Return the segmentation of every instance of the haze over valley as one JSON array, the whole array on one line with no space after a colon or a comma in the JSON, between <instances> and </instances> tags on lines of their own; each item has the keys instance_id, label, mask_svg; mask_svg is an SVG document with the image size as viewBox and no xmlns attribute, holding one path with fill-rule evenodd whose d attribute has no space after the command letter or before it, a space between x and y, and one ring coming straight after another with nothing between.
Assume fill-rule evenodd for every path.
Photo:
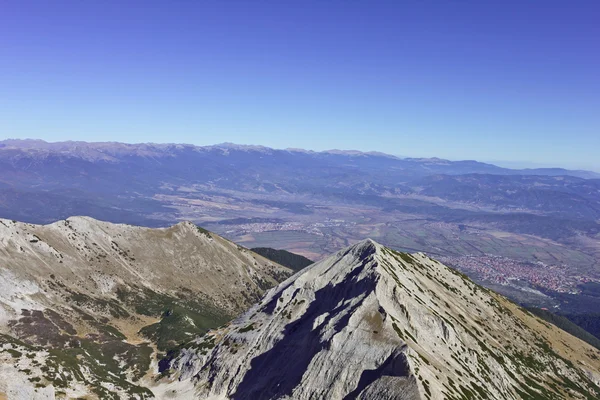
<instances>
[{"instance_id":1,"label":"haze over valley","mask_svg":"<svg viewBox=\"0 0 600 400\"><path fill-rule=\"evenodd\" d=\"M519 301L543 307L558 307L568 312L587 312L599 302L589 297L581 304L569 294L581 293L582 286L600 280L600 180L595 172L554 168L530 170L512 170L474 161L400 158L384 154L349 151L314 152L228 144L209 146L72 142L48 143L41 141L8 140L0 142L1 188L0 215L33 223L47 223L77 215L85 215L109 221L159 227L189 220L247 247L269 247L288 250L316 260L368 236L398 250L422 251L464 271L475 279Z\"/></svg>"}]
</instances>

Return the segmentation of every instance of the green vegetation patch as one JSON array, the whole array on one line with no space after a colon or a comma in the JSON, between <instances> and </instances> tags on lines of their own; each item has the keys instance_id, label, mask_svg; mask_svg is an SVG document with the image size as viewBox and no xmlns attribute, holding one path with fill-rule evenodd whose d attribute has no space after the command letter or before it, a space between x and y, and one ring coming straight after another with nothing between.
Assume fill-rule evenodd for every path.
<instances>
[{"instance_id":1,"label":"green vegetation patch","mask_svg":"<svg viewBox=\"0 0 600 400\"><path fill-rule=\"evenodd\" d=\"M148 316L161 318L159 322L145 327L140 330L141 334L156 343L159 350L167 351L183 344L196 337L204 335L208 330L216 328L231 320L232 316L210 304L196 300L184 299L153 291L147 288L136 288L132 290L120 290L116 293L122 302L134 308L137 313Z\"/></svg>"},{"instance_id":2,"label":"green vegetation patch","mask_svg":"<svg viewBox=\"0 0 600 400\"><path fill-rule=\"evenodd\" d=\"M85 338L72 338L69 342L70 348L49 348L28 344L6 335L0 335L0 345L8 343L26 353L28 358L33 354L45 350L48 354L45 363L40 366L41 377L30 377L30 382L38 382L40 388L48 385L42 382L49 382L57 389L66 388L74 382L80 382L90 387L92 391L103 399L111 399L120 400L117 389L127 394L129 398L149 399L153 397L151 391L134 383L144 375L150 369L150 359L153 349L146 345L135 346L119 340L113 340L105 341L97 335L91 335ZM117 390L111 391L103 387L107 383L113 384ZM23 369L23 373L31 373L30 369ZM127 366L122 369L121 365Z\"/></svg>"},{"instance_id":3,"label":"green vegetation patch","mask_svg":"<svg viewBox=\"0 0 600 400\"><path fill-rule=\"evenodd\" d=\"M211 238L211 232L199 226L196 226L198 232L204 235L209 238Z\"/></svg>"},{"instance_id":4,"label":"green vegetation patch","mask_svg":"<svg viewBox=\"0 0 600 400\"><path fill-rule=\"evenodd\" d=\"M536 308L528 308L523 311L531 315L532 314L546 321L567 332L593 346L598 349L600 349L600 339L599 339L593 335L577 325L567 318L563 316L555 314L549 311Z\"/></svg>"}]
</instances>

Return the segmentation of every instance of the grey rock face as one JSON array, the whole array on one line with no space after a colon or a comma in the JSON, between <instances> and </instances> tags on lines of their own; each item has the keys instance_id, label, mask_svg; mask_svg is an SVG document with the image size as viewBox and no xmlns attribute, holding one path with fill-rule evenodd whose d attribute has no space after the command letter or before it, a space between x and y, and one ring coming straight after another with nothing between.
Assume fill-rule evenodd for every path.
<instances>
[{"instance_id":1,"label":"grey rock face","mask_svg":"<svg viewBox=\"0 0 600 400\"><path fill-rule=\"evenodd\" d=\"M155 355L229 320L255 303L266 290L291 275L292 271L188 222L183 222L169 228L153 229L104 222L86 217L73 217L48 225L35 225L0 219L0 399L12 399L99 398L142 399L151 396L152 375L157 371Z\"/></svg>"},{"instance_id":2,"label":"grey rock face","mask_svg":"<svg viewBox=\"0 0 600 400\"><path fill-rule=\"evenodd\" d=\"M595 398L600 395L598 351L562 331L535 318L504 298L475 284L463 275L421 254L398 253L369 240L365 240L303 270L267 293L259 303L231 324L196 341L173 365L180 379L164 386L176 385L182 398L219 399L450 399L476 398L500 399L543 398Z\"/></svg>"}]
</instances>

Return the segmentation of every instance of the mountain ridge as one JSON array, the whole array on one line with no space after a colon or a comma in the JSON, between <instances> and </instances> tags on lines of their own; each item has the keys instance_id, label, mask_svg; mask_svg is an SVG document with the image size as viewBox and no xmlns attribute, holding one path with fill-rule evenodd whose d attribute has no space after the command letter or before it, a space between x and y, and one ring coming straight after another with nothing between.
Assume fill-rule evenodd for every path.
<instances>
[{"instance_id":1,"label":"mountain ridge","mask_svg":"<svg viewBox=\"0 0 600 400\"><path fill-rule=\"evenodd\" d=\"M358 243L304 269L269 291L260 302L228 326L208 334L183 351L173 363L176 383L165 383L156 393L174 390L180 398L236 399L266 398L395 399L465 399L572 398L591 399L600 394L600 352L570 335L536 318L499 295L477 285L461 274L420 253L412 254L394 252L368 239Z\"/></svg>"},{"instance_id":2,"label":"mountain ridge","mask_svg":"<svg viewBox=\"0 0 600 400\"><path fill-rule=\"evenodd\" d=\"M570 175L591 178L600 178L600 173L586 170L555 167L541 168L525 168L519 169L503 167L490 163L473 160L451 160L434 157L402 157L377 151L342 150L334 149L318 151L295 148L278 149L260 145L242 145L228 142L212 145L201 146L185 143L160 143L146 142L142 143L104 142L69 141L59 142L49 142L39 139L5 139L0 142L0 151L23 149L50 153L55 152L74 155L85 155L90 160L110 160L107 156L134 154L148 157L163 156L168 155L169 150L189 149L197 152L216 150L224 152L233 151L258 152L272 154L278 152L283 152L318 155L332 155L354 157L379 157L432 166L437 165L463 165L480 166L492 170L497 173L520 173L526 175ZM85 150L94 151L94 154L85 154Z\"/></svg>"},{"instance_id":3,"label":"mountain ridge","mask_svg":"<svg viewBox=\"0 0 600 400\"><path fill-rule=\"evenodd\" d=\"M0 398L5 394L11 399L54 399L56 395L63 398L140 399L153 397L147 386L158 360L171 349L230 320L256 301L264 291L290 275L292 271L185 220L168 228L155 229L111 223L78 216L46 225L36 225L0 219Z\"/></svg>"},{"instance_id":4,"label":"mountain ridge","mask_svg":"<svg viewBox=\"0 0 600 400\"><path fill-rule=\"evenodd\" d=\"M559 305L567 311L577 310L594 311L589 302L582 298L564 299L560 292L576 292L585 279L599 281L600 249L600 180L566 176L514 175L508 170L489 170L489 166L468 161L448 164L440 159L427 159L417 162L385 157L264 150L236 150L236 145L223 145L218 149L198 151L180 145L162 151L140 145L139 154L115 144L115 155L86 148L95 144L76 144L83 157L44 150L45 157L5 147L0 150L0 216L34 223L46 223L77 215L89 215L99 219L153 227L165 227L181 220L190 220L248 247L274 247L291 251L317 260L368 235L394 248L457 257L453 264L492 285L523 277L528 288L549 290L549 296L534 296L514 284L509 287L493 286L517 301L544 307ZM472 271L469 266L472 255L484 263L487 256L504 256L507 260L496 264L493 273ZM558 281L543 268L530 267L539 263L561 269ZM513 274L511 263L523 263L524 269Z\"/></svg>"}]
</instances>

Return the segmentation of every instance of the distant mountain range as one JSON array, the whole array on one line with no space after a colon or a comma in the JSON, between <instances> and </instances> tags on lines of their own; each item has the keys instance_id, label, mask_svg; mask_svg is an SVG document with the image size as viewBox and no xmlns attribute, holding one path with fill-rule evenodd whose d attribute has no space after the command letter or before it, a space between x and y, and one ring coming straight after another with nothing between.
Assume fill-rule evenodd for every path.
<instances>
[{"instance_id":1,"label":"distant mountain range","mask_svg":"<svg viewBox=\"0 0 600 400\"><path fill-rule=\"evenodd\" d=\"M168 226L183 220L189 220L248 247L270 247L287 250L317 260L367 236L393 247L407 251L425 251L437 257L456 257L455 266L477 263L477 258L504 257L493 265L494 273L482 272L472 265L467 270L504 293L537 306L561 306L579 312L593 308L596 300L582 304L565 296L581 292L581 286L589 280L600 280L600 175L593 172L551 168L514 170L476 161L451 161L434 158L401 158L380 153L335 150L318 152L296 149L277 150L261 146L245 146L228 143L203 147L181 144L138 144L70 142L52 143L36 140L5 140L0 143L0 217L34 223L49 223L76 215L85 215L112 222L158 227ZM511 262L533 267L530 271L513 268Z\"/></svg>"},{"instance_id":2,"label":"distant mountain range","mask_svg":"<svg viewBox=\"0 0 600 400\"><path fill-rule=\"evenodd\" d=\"M355 150L331 150L318 152L309 150L291 148L280 150L263 146L251 145L239 145L231 143L225 143L209 146L198 146L187 144L165 144L145 143L131 144L115 142L84 142L80 141L50 142L28 139L7 139L0 142L0 149L13 152L13 156L19 157L18 153L34 158L42 158L60 155L92 161L102 161L123 162L125 157L141 157L156 158L173 157L185 154L198 153L198 158L214 153L227 155L231 152L261 153L268 156L273 156L285 154L304 155L315 159L326 158L333 156L388 159L396 169L401 170L410 175L428 175L432 173L454 174L477 173L486 173L506 175L544 175L553 176L566 175L584 178L600 178L600 173L582 170L571 170L560 168L543 168L511 169L472 160L458 161L453 161L437 158L403 158L379 152L363 152Z\"/></svg>"},{"instance_id":3,"label":"distant mountain range","mask_svg":"<svg viewBox=\"0 0 600 400\"><path fill-rule=\"evenodd\" d=\"M364 153L353 151L316 152L301 150L276 150L261 146L245 146L229 144L202 147L176 144L136 144L69 142L49 143L37 140L5 140L0 143L0 215L38 223L48 222L73 215L90 215L114 221L161 225L159 214L169 214L168 205L158 199L157 195L171 193L182 188L201 185L203 193L219 190L255 192L264 198L255 201L276 205L293 212L310 212L301 204L273 202L277 197L291 194L349 202L365 202L383 205L390 194L425 196L500 211L532 211L536 213L549 213L567 218L596 220L600 218L600 179L598 174L588 171L574 171L557 168L514 170L474 161L451 161L434 158L429 159L399 158L379 153ZM167 216L167 224L175 219Z\"/></svg>"}]
</instances>

